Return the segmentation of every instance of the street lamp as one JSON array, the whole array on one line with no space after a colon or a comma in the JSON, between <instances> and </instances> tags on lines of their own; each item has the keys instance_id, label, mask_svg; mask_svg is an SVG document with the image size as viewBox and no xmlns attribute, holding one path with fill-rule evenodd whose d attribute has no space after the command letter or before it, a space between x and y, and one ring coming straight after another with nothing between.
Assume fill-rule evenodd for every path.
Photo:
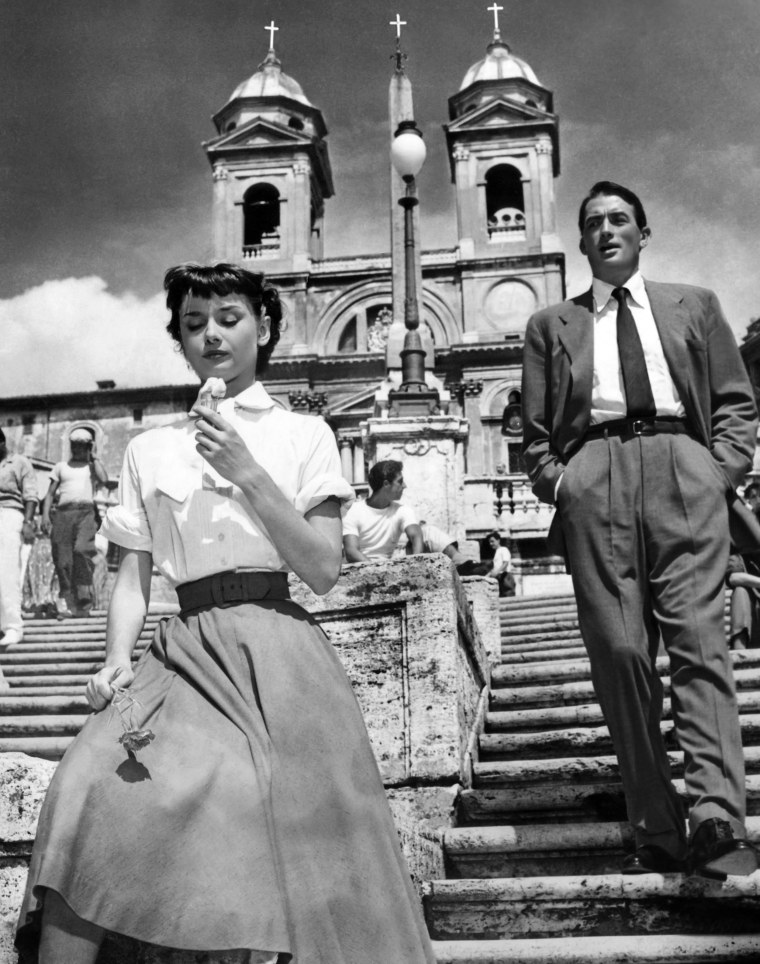
<instances>
[{"instance_id":1,"label":"street lamp","mask_svg":"<svg viewBox=\"0 0 760 964\"><path fill-rule=\"evenodd\" d=\"M391 414L399 414L401 409L408 415L425 415L434 413L438 407L438 392L429 390L425 380L425 353L419 331L420 322L417 297L413 209L418 203L414 190L415 177L421 169L426 157L426 148L420 131L413 120L405 120L400 123L395 133L391 148L391 163L406 185L405 195L398 202L404 210L405 288L404 319L406 331L401 356L402 383L399 389L389 393Z\"/></svg>"}]
</instances>

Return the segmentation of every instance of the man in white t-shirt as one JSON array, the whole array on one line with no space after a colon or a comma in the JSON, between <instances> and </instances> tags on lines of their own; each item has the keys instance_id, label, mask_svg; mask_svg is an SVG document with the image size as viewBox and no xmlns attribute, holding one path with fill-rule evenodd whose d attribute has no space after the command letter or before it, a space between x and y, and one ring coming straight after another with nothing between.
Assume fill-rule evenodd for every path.
<instances>
[{"instance_id":1,"label":"man in white t-shirt","mask_svg":"<svg viewBox=\"0 0 760 964\"><path fill-rule=\"evenodd\" d=\"M385 460L375 464L369 472L368 479L372 492L366 500L354 502L349 509L343 521L343 538L345 554L348 562L360 562L380 560L391 558L403 535L407 536L413 553L424 552L422 532L414 509L399 502L405 488L402 463L395 460Z\"/></svg>"},{"instance_id":2,"label":"man in white t-shirt","mask_svg":"<svg viewBox=\"0 0 760 964\"><path fill-rule=\"evenodd\" d=\"M95 540L98 524L94 500L95 486L108 483L107 472L98 458L93 454L94 436L84 428L77 428L70 434L71 456L68 461L56 463L51 472L51 482L42 507L42 531L50 535L53 560L59 584L59 594L56 604L59 617L70 615L87 615L93 604L92 580L96 550ZM51 525L51 509L57 496L57 506Z\"/></svg>"}]
</instances>

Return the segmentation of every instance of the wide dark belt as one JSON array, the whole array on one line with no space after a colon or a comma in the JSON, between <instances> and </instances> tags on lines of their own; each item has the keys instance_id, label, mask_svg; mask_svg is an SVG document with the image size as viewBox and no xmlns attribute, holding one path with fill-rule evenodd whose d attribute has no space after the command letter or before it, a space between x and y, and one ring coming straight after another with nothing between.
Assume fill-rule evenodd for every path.
<instances>
[{"instance_id":1,"label":"wide dark belt","mask_svg":"<svg viewBox=\"0 0 760 964\"><path fill-rule=\"evenodd\" d=\"M197 580L179 585L176 589L182 614L205 608L214 607L224 608L256 600L289 599L288 576L283 572L241 571L225 571Z\"/></svg>"},{"instance_id":2,"label":"wide dark belt","mask_svg":"<svg viewBox=\"0 0 760 964\"><path fill-rule=\"evenodd\" d=\"M609 420L590 426L586 432L583 441L600 438L619 437L625 440L641 436L649 436L659 434L687 434L693 438L697 438L684 420L675 418L665 418L649 417L647 418L632 418Z\"/></svg>"}]
</instances>

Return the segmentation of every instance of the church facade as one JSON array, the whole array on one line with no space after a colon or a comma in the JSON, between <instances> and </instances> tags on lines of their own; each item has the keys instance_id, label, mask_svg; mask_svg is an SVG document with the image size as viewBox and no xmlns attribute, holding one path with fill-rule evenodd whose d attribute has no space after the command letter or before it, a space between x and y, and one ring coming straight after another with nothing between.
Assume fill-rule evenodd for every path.
<instances>
[{"instance_id":1,"label":"church facade","mask_svg":"<svg viewBox=\"0 0 760 964\"><path fill-rule=\"evenodd\" d=\"M549 514L531 495L521 460L521 362L525 325L533 311L565 298L565 265L556 225L555 183L560 171L559 134L552 93L542 85L529 65L512 53L497 29L482 58L467 71L457 92L449 98L445 136L456 207L457 243L453 249L423 251L418 257L418 298L426 365L440 389L441 411L465 417L470 427L465 446L466 537L474 544L495 527L512 535L517 564L540 566ZM241 84L213 119L217 134L204 144L213 185L212 239L215 257L265 272L281 290L288 323L267 375L268 389L285 408L322 414L336 431L344 473L360 494L366 489L366 461L362 446L362 423L378 413L378 386L398 367L404 332L398 220L391 231L393 255L324 258L324 212L334 189L325 120L271 49L255 73ZM182 416L195 398L194 386L131 390L103 384L96 393L4 400L0 406L11 445L35 458L41 467L68 455L68 436L76 426L90 429L112 477L118 474L125 445L133 434Z\"/></svg>"}]
</instances>

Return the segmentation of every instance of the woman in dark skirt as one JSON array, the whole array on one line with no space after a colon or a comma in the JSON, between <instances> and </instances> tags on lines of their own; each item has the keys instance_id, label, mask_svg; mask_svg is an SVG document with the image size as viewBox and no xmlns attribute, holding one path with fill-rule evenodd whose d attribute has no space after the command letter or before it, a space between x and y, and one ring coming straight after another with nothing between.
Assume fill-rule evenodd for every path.
<instances>
[{"instance_id":1,"label":"woman in dark skirt","mask_svg":"<svg viewBox=\"0 0 760 964\"><path fill-rule=\"evenodd\" d=\"M317 593L327 592L338 579L341 561L341 509L354 495L342 478L335 440L323 420L287 412L274 403L257 379L279 337L281 310L276 290L261 277L230 264L179 266L165 275L170 332L200 379L222 379L227 393L217 408L196 404L192 417L137 436L127 448L120 484L120 504L109 512L102 531L122 552L109 613L105 666L87 683L87 698L95 710L57 768L43 808L16 940L23 962L93 964L106 930L162 946L205 951L248 950L250 964L433 964L434 956L410 881L358 705L335 652L313 619L287 597L287 571L292 570ZM133 669L130 658L146 616L153 565L177 587L181 612L161 624L151 645Z\"/></svg>"}]
</instances>

